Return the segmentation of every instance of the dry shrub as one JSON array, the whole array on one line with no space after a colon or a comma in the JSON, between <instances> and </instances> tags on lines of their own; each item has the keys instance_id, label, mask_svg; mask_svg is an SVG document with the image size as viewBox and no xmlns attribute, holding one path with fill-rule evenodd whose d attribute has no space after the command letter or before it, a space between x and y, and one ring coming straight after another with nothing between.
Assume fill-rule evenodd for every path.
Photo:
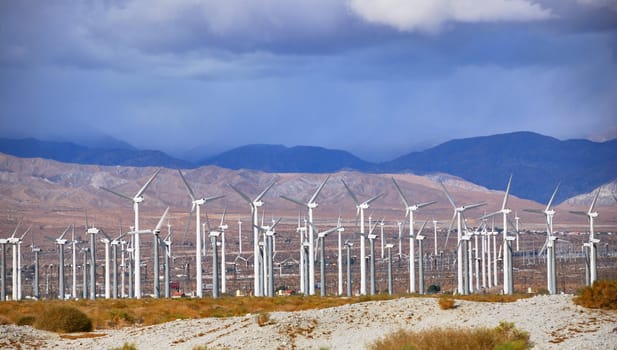
<instances>
[{"instance_id":1,"label":"dry shrub","mask_svg":"<svg viewBox=\"0 0 617 350\"><path fill-rule=\"evenodd\" d=\"M5 316L1 315L0 316L0 325L7 325L12 323L10 319Z\"/></svg>"},{"instance_id":2,"label":"dry shrub","mask_svg":"<svg viewBox=\"0 0 617 350\"><path fill-rule=\"evenodd\" d=\"M134 343L130 343L126 342L120 347L113 348L110 350L137 350L137 348Z\"/></svg>"},{"instance_id":3,"label":"dry shrub","mask_svg":"<svg viewBox=\"0 0 617 350\"><path fill-rule=\"evenodd\" d=\"M439 298L438 301L438 303L440 307L442 310L446 310L455 308L455 301L454 299L446 298Z\"/></svg>"},{"instance_id":4,"label":"dry shrub","mask_svg":"<svg viewBox=\"0 0 617 350\"><path fill-rule=\"evenodd\" d=\"M26 315L21 317L17 320L16 325L20 326L24 326L29 325L27 326L32 326L36 320L36 317L32 315Z\"/></svg>"},{"instance_id":5,"label":"dry shrub","mask_svg":"<svg viewBox=\"0 0 617 350\"><path fill-rule=\"evenodd\" d=\"M501 322L500 325L493 329L484 328L470 329L433 329L417 332L411 332L400 330L386 336L370 345L368 349L375 350L430 350L434 349L447 350L472 349L477 350L524 350L529 349L533 346L529 341L529 337L527 333L516 329L512 323Z\"/></svg>"},{"instance_id":6,"label":"dry shrub","mask_svg":"<svg viewBox=\"0 0 617 350\"><path fill-rule=\"evenodd\" d=\"M259 313L256 317L256 320L257 324L261 327L268 325L274 324L273 320L271 320L270 315L268 312L261 312L263 313Z\"/></svg>"},{"instance_id":7,"label":"dry shrub","mask_svg":"<svg viewBox=\"0 0 617 350\"><path fill-rule=\"evenodd\" d=\"M573 299L574 303L588 308L597 308L602 309L617 310L617 281L611 280L599 280L594 282L592 286L583 288L578 296Z\"/></svg>"},{"instance_id":8,"label":"dry shrub","mask_svg":"<svg viewBox=\"0 0 617 350\"><path fill-rule=\"evenodd\" d=\"M61 333L84 332L88 332L92 330L92 321L81 311L75 307L67 306L53 306L44 310L37 318L33 325L35 328L39 329Z\"/></svg>"}]
</instances>

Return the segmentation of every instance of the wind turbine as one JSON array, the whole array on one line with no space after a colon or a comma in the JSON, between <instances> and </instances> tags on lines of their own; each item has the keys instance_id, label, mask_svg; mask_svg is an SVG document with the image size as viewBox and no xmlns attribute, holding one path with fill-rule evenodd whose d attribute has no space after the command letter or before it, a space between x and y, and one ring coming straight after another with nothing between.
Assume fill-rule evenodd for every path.
<instances>
[{"instance_id":1,"label":"wind turbine","mask_svg":"<svg viewBox=\"0 0 617 350\"><path fill-rule=\"evenodd\" d=\"M266 280L265 286L265 290L266 296L270 297L274 296L274 284L273 261L273 238L276 233L275 228L281 220L281 217L270 226L264 226L263 224L260 226L255 226L258 230L264 233L265 239L264 249L263 256L265 269L264 274L264 280Z\"/></svg>"},{"instance_id":2,"label":"wind turbine","mask_svg":"<svg viewBox=\"0 0 617 350\"><path fill-rule=\"evenodd\" d=\"M152 232L153 236L153 273L153 293L155 298L160 298L160 271L159 250L160 232L165 218L169 210L169 207L167 207L160 219L155 228Z\"/></svg>"},{"instance_id":3,"label":"wind turbine","mask_svg":"<svg viewBox=\"0 0 617 350\"><path fill-rule=\"evenodd\" d=\"M226 212L226 207L223 212L220 223L218 227L221 233L221 291L224 295L226 292L226 241L225 232L228 228L228 225L224 223Z\"/></svg>"},{"instance_id":4,"label":"wind turbine","mask_svg":"<svg viewBox=\"0 0 617 350\"><path fill-rule=\"evenodd\" d=\"M376 291L375 270L375 257L374 240L376 239L377 235L374 234L374 230L375 230L378 223L379 222L375 222L375 224L369 227L369 232L367 236L369 241L370 257L370 263L369 261L370 269L370 295L374 295Z\"/></svg>"},{"instance_id":5,"label":"wind turbine","mask_svg":"<svg viewBox=\"0 0 617 350\"><path fill-rule=\"evenodd\" d=\"M258 226L258 208L264 204L261 200L275 183L274 181L267 187L252 201L248 196L232 185L229 186L242 197L246 201L247 201L251 209L253 232L254 252L253 256L254 260L254 296L263 296L263 288L262 281L259 277L261 267L259 259L260 252L259 249L259 230L254 226Z\"/></svg>"},{"instance_id":6,"label":"wind turbine","mask_svg":"<svg viewBox=\"0 0 617 350\"><path fill-rule=\"evenodd\" d=\"M424 288L424 275L423 252L423 241L426 237L422 235L422 232L429 220L427 219L423 224L419 230L416 236L416 240L418 240L418 292L423 295L425 291Z\"/></svg>"},{"instance_id":7,"label":"wind turbine","mask_svg":"<svg viewBox=\"0 0 617 350\"><path fill-rule=\"evenodd\" d=\"M34 270L33 293L33 297L36 301L40 299L39 276L39 257L41 250L41 248L35 246L34 242L33 235L31 235L32 242L31 247L30 245L32 251L34 254Z\"/></svg>"},{"instance_id":8,"label":"wind turbine","mask_svg":"<svg viewBox=\"0 0 617 350\"><path fill-rule=\"evenodd\" d=\"M347 265L346 263L347 269L347 294L350 298L352 295L352 289L351 268L351 248L354 244L348 240L346 240L344 244L346 248L347 257Z\"/></svg>"},{"instance_id":9,"label":"wind turbine","mask_svg":"<svg viewBox=\"0 0 617 350\"><path fill-rule=\"evenodd\" d=\"M117 249L119 244L123 244L121 240L126 234L122 232L122 228L120 225L120 231L119 235L110 242L112 249L113 270L112 285L112 298L117 300L118 296L118 268ZM123 297L124 291L121 292ZM121 288L124 288L123 284ZM124 276L121 277L124 279Z\"/></svg>"},{"instance_id":10,"label":"wind turbine","mask_svg":"<svg viewBox=\"0 0 617 350\"><path fill-rule=\"evenodd\" d=\"M388 253L388 294L391 295L393 294L392 273L392 254L391 249L392 249L394 245L392 244L386 244L386 248Z\"/></svg>"},{"instance_id":11,"label":"wind turbine","mask_svg":"<svg viewBox=\"0 0 617 350\"><path fill-rule=\"evenodd\" d=\"M552 204L560 185L558 183L546 207L543 211L537 210L526 209L523 211L540 214L544 214L547 222L547 238L541 252L546 248L547 254L547 288L550 294L556 294L557 290L556 274L555 243L557 237L553 235L553 217L555 213L554 209L552 209Z\"/></svg>"},{"instance_id":12,"label":"wind turbine","mask_svg":"<svg viewBox=\"0 0 617 350\"><path fill-rule=\"evenodd\" d=\"M172 234L171 226L168 221L167 227L168 229L168 234L162 241L165 250L164 255L164 284L165 282L164 292L165 298L171 298L170 287L170 267L169 267L171 255L171 248L172 242L171 238Z\"/></svg>"},{"instance_id":13,"label":"wind turbine","mask_svg":"<svg viewBox=\"0 0 617 350\"><path fill-rule=\"evenodd\" d=\"M457 292L464 295L469 294L469 287L468 272L469 266L466 254L467 244L468 240L465 239L462 234L462 216L464 212L470 209L485 205L486 203L482 202L464 206L457 207L454 201L448 192L443 182L439 181L439 182L448 200L453 208L453 216L448 229L446 239L444 246L444 251L455 219L457 220Z\"/></svg>"},{"instance_id":14,"label":"wind turbine","mask_svg":"<svg viewBox=\"0 0 617 350\"><path fill-rule=\"evenodd\" d=\"M340 224L335 227L325 231L320 232L315 225L311 222L309 222L310 227L312 227L317 233L320 249L320 294L322 297L326 295L326 282L325 259L325 246L324 242L326 237L331 233L341 229Z\"/></svg>"},{"instance_id":15,"label":"wind turbine","mask_svg":"<svg viewBox=\"0 0 617 350\"><path fill-rule=\"evenodd\" d=\"M59 299L63 300L65 296L64 275L64 246L67 241L64 237L68 231L71 227L71 225L69 225L58 238L55 239L48 237L47 238L55 242L57 246L59 253L59 263L58 265L59 269L59 273L58 280L59 278L58 289L58 295Z\"/></svg>"},{"instance_id":16,"label":"wind turbine","mask_svg":"<svg viewBox=\"0 0 617 350\"><path fill-rule=\"evenodd\" d=\"M364 210L368 209L371 203L381 197L384 193L381 193L363 202L359 202L358 198L355 195L351 190L349 186L341 179L342 182L356 206L357 211L356 218L357 218L359 214L360 220L360 232L361 236L360 241L360 270L361 274L360 279L360 295L366 295L366 255L365 248L364 223Z\"/></svg>"},{"instance_id":17,"label":"wind turbine","mask_svg":"<svg viewBox=\"0 0 617 350\"><path fill-rule=\"evenodd\" d=\"M22 278L21 259L21 245L23 241L23 239L26 235L31 229L32 225L30 225L26 231L19 237L16 244L17 248L17 300L21 300L22 298L22 286L21 282Z\"/></svg>"},{"instance_id":18,"label":"wind turbine","mask_svg":"<svg viewBox=\"0 0 617 350\"><path fill-rule=\"evenodd\" d=\"M309 228L308 226L309 252L308 258L309 266L309 295L315 295L315 267L314 236L313 227L311 223L313 222L313 210L319 205L315 202L317 197L323 188L330 177L330 175L328 175L311 197L308 202L304 203L296 199L291 198L286 196L279 196L286 200L290 201L303 207L306 206L308 210L308 216Z\"/></svg>"},{"instance_id":19,"label":"wind turbine","mask_svg":"<svg viewBox=\"0 0 617 350\"><path fill-rule=\"evenodd\" d=\"M103 238L99 240L104 244L105 254L104 281L105 288L104 291L104 295L105 299L110 299L111 295L110 271L110 245L112 240L106 233L101 230L100 232L103 234Z\"/></svg>"},{"instance_id":20,"label":"wind turbine","mask_svg":"<svg viewBox=\"0 0 617 350\"><path fill-rule=\"evenodd\" d=\"M95 246L96 239L95 237L101 230L97 228L93 226L87 229L86 233L90 235L90 248L89 250L91 263L90 266L90 299L95 301L96 297L96 244ZM87 228L87 221L86 226Z\"/></svg>"},{"instance_id":21,"label":"wind turbine","mask_svg":"<svg viewBox=\"0 0 617 350\"><path fill-rule=\"evenodd\" d=\"M4 238L5 239L0 239L1 251L1 257L0 264L1 262L0 271L1 284L0 287L0 301L6 301L6 275L7 277L6 270L6 244L8 243L8 239Z\"/></svg>"},{"instance_id":22,"label":"wind turbine","mask_svg":"<svg viewBox=\"0 0 617 350\"><path fill-rule=\"evenodd\" d=\"M133 206L135 221L134 231L140 231L139 220L139 205L144 199L143 194L161 170L159 167L155 172L138 192L132 198L126 195L101 186L100 188L115 195L133 202ZM141 270L140 242L139 235L135 235L134 240L134 257L135 261L134 268L134 294L137 299L141 298Z\"/></svg>"},{"instance_id":23,"label":"wind turbine","mask_svg":"<svg viewBox=\"0 0 617 350\"><path fill-rule=\"evenodd\" d=\"M594 210L601 189L598 189L591 204L589 209L586 213L578 211L572 211L570 212L579 215L586 215L589 220L590 231L589 238L588 242L584 243L584 247L589 253L589 277L586 282L589 287L597 280L597 248L596 244L600 242L600 240L594 237L594 219L599 215Z\"/></svg>"},{"instance_id":24,"label":"wind turbine","mask_svg":"<svg viewBox=\"0 0 617 350\"><path fill-rule=\"evenodd\" d=\"M342 239L341 235L344 230L344 226L343 228L340 215L338 221L337 227L338 226L337 233L338 231L338 254L337 258L338 268L338 294L339 296L343 295L343 272L342 243Z\"/></svg>"},{"instance_id":25,"label":"wind turbine","mask_svg":"<svg viewBox=\"0 0 617 350\"><path fill-rule=\"evenodd\" d=\"M509 295L513 294L513 277L512 254L512 248L511 241L517 238L508 236L507 232L508 220L507 214L511 213L511 209L506 208L511 186L512 174L510 176L502 204L501 209L497 211L484 216L481 218L487 218L498 214L502 214L503 222L503 244L502 242L503 250L503 292L505 295Z\"/></svg>"},{"instance_id":26,"label":"wind turbine","mask_svg":"<svg viewBox=\"0 0 617 350\"><path fill-rule=\"evenodd\" d=\"M433 201L411 205L409 203L398 184L393 177L392 181L396 188L404 205L405 209L405 217L409 216L409 241L410 245L409 262L410 279L409 281L410 285L409 292L414 293L416 292L415 273L415 249L414 220L414 212L419 209L430 205L436 203L436 201Z\"/></svg>"},{"instance_id":27,"label":"wind turbine","mask_svg":"<svg viewBox=\"0 0 617 350\"><path fill-rule=\"evenodd\" d=\"M202 235L201 231L202 226L200 222L201 218L200 209L201 205L204 205L208 202L225 197L222 195L199 198L198 200L195 196L193 191L188 182L180 170L177 170L181 177L192 202L192 206L187 223L187 229L190 224L191 216L194 211L196 211L196 260L195 264L196 272L196 297L203 297L203 287L202 264L202 253L201 248Z\"/></svg>"},{"instance_id":28,"label":"wind turbine","mask_svg":"<svg viewBox=\"0 0 617 350\"><path fill-rule=\"evenodd\" d=\"M300 292L308 296L308 292L306 288L308 284L308 273L305 268L309 266L306 260L308 253L306 244L307 222L305 218L303 227L301 226L300 215L298 215L298 225L296 230L300 235L300 259L299 263L300 285Z\"/></svg>"}]
</instances>

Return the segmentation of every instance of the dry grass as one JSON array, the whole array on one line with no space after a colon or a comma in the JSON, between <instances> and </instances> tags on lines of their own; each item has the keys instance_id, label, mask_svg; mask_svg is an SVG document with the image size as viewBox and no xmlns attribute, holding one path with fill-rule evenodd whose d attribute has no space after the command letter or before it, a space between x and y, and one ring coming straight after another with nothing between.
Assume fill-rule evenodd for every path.
<instances>
[{"instance_id":1,"label":"dry grass","mask_svg":"<svg viewBox=\"0 0 617 350\"><path fill-rule=\"evenodd\" d=\"M617 281L611 280L598 280L590 287L586 287L581 290L578 296L573 299L574 303L589 308L593 308L613 310L617 310Z\"/></svg>"},{"instance_id":2,"label":"dry grass","mask_svg":"<svg viewBox=\"0 0 617 350\"><path fill-rule=\"evenodd\" d=\"M397 296L377 295L346 298L334 297L304 296L277 297L271 298L259 297L225 297L216 299L206 298L156 299L151 298L111 300L100 299L94 300L74 300L24 301L0 303L0 315L6 323L16 323L25 315L41 315L46 309L56 306L67 306L76 308L86 314L92 321L93 329L103 329L118 328L134 325L153 325L180 319L189 319L209 317L221 317L240 316L278 311L295 311L325 308L360 302L393 299Z\"/></svg>"},{"instance_id":3,"label":"dry grass","mask_svg":"<svg viewBox=\"0 0 617 350\"><path fill-rule=\"evenodd\" d=\"M455 300L454 300L450 298L439 298L438 301L438 303L440 307L442 310L446 310L455 308Z\"/></svg>"},{"instance_id":4,"label":"dry grass","mask_svg":"<svg viewBox=\"0 0 617 350\"><path fill-rule=\"evenodd\" d=\"M370 350L380 350L384 349L391 350L431 350L435 349L446 350L472 349L477 350L523 350L530 349L532 345L529 340L528 334L515 328L513 324L503 322L494 329L483 328L471 329L433 329L417 332L410 332L402 330L390 334L368 346Z\"/></svg>"}]
</instances>

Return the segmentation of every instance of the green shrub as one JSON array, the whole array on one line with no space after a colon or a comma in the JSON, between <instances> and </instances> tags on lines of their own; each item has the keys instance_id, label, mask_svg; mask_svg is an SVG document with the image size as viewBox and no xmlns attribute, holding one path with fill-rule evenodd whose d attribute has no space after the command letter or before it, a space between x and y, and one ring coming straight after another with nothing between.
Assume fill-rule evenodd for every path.
<instances>
[{"instance_id":1,"label":"green shrub","mask_svg":"<svg viewBox=\"0 0 617 350\"><path fill-rule=\"evenodd\" d=\"M617 281L611 280L598 280L590 287L583 288L578 296L573 299L574 303L589 308L597 308L602 309L617 310Z\"/></svg>"},{"instance_id":2,"label":"green shrub","mask_svg":"<svg viewBox=\"0 0 617 350\"><path fill-rule=\"evenodd\" d=\"M441 289L439 285L438 285L433 284L428 287L427 292L429 294L434 294L440 292Z\"/></svg>"},{"instance_id":3,"label":"green shrub","mask_svg":"<svg viewBox=\"0 0 617 350\"><path fill-rule=\"evenodd\" d=\"M61 333L84 332L89 332L93 328L91 320L82 312L78 308L67 306L53 306L44 310L36 319L33 326L38 329Z\"/></svg>"},{"instance_id":4,"label":"green shrub","mask_svg":"<svg viewBox=\"0 0 617 350\"><path fill-rule=\"evenodd\" d=\"M36 317L32 315L26 315L19 318L16 323L19 326L32 326L34 323L36 319Z\"/></svg>"}]
</instances>

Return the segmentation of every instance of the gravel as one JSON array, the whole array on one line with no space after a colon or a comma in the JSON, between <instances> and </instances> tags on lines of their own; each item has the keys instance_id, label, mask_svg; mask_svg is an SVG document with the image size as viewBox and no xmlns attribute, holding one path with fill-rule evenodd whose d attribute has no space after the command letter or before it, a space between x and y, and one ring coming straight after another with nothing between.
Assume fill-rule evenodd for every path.
<instances>
[{"instance_id":1,"label":"gravel","mask_svg":"<svg viewBox=\"0 0 617 350\"><path fill-rule=\"evenodd\" d=\"M617 311L591 310L573 304L571 295L549 295L523 299L510 303L489 303L458 301L455 309L441 310L435 298L403 298L386 301L377 301L346 305L327 309L292 312L271 312L269 321L261 327L256 320L256 315L249 314L241 317L180 320L153 326L133 327L116 330L102 330L85 334L87 338L67 339L56 334L12 325L0 326L0 349L30 348L53 349L109 349L122 346L126 342L135 344L138 349L192 349L198 346L205 346L209 349L316 349L320 348L337 349L362 349L372 342L398 329L420 330L437 327L495 327L502 321L512 322L519 328L528 332L535 349L617 349Z\"/></svg>"}]
</instances>

